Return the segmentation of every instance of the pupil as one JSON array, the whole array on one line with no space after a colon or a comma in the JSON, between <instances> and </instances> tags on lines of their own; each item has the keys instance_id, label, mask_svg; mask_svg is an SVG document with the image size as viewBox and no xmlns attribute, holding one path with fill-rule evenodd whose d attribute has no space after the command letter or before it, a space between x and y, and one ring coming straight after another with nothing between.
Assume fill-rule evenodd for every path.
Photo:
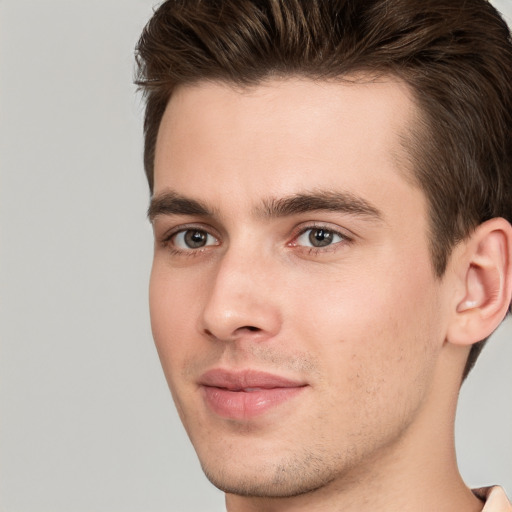
<instances>
[{"instance_id":1,"label":"pupil","mask_svg":"<svg viewBox=\"0 0 512 512\"><path fill-rule=\"evenodd\" d=\"M316 229L312 230L309 236L309 239L312 245L316 247L321 247L329 245L332 242L333 236L332 232L322 229Z\"/></svg>"},{"instance_id":2,"label":"pupil","mask_svg":"<svg viewBox=\"0 0 512 512\"><path fill-rule=\"evenodd\" d=\"M195 230L197 231L187 231L184 238L186 243L190 248L194 248L203 247L206 243L206 235L204 232Z\"/></svg>"}]
</instances>

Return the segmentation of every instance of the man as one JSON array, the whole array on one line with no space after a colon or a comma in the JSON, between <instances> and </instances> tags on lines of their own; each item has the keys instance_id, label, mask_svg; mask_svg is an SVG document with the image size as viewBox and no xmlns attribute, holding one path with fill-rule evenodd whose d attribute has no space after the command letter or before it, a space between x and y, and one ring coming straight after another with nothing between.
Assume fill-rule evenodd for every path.
<instances>
[{"instance_id":1,"label":"man","mask_svg":"<svg viewBox=\"0 0 512 512\"><path fill-rule=\"evenodd\" d=\"M458 391L486 339L507 315L512 293L512 47L507 25L485 0L217 0L169 0L155 12L138 43L139 81L146 95L145 164L152 196L149 215L155 230L155 252L150 288L150 304L154 339L176 406L209 480L226 493L227 511L482 511L511 510L502 489L470 491L459 476L454 450L453 427Z\"/></svg>"}]
</instances>

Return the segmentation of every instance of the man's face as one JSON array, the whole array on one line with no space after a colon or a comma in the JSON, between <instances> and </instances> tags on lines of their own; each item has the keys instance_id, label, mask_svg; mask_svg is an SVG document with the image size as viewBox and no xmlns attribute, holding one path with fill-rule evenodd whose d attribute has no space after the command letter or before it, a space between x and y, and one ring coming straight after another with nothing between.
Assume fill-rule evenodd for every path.
<instances>
[{"instance_id":1,"label":"man's face","mask_svg":"<svg viewBox=\"0 0 512 512\"><path fill-rule=\"evenodd\" d=\"M182 420L211 482L229 492L252 495L285 496L306 492L357 474L400 444L413 429L420 430L446 328L443 283L434 277L428 247L426 201L422 192L413 185L401 141L413 125L414 106L405 85L393 80L370 83L329 83L288 78L241 91L224 84L207 83L179 88L169 103L160 128L155 161L154 220L155 252L150 289L152 329L165 374Z\"/></svg>"}]
</instances>

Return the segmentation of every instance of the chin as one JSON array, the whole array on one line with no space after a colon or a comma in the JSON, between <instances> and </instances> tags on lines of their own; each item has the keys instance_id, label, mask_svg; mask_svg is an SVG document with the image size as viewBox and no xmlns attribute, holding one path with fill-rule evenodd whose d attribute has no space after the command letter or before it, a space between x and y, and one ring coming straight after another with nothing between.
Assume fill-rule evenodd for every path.
<instances>
[{"instance_id":1,"label":"chin","mask_svg":"<svg viewBox=\"0 0 512 512\"><path fill-rule=\"evenodd\" d=\"M300 459L275 462L268 462L263 465L251 464L251 460L242 463L223 465L202 463L203 471L210 482L225 493L248 497L275 498L287 498L313 492L329 484L335 479L333 475L334 471L312 455L306 455Z\"/></svg>"}]
</instances>

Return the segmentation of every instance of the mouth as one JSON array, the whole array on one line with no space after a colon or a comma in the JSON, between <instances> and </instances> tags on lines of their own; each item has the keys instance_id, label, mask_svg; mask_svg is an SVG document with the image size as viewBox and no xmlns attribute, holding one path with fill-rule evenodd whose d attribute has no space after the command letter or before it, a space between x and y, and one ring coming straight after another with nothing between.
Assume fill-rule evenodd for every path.
<instances>
[{"instance_id":1,"label":"mouth","mask_svg":"<svg viewBox=\"0 0 512 512\"><path fill-rule=\"evenodd\" d=\"M211 412L223 418L237 420L248 420L266 413L279 407L299 395L307 386L306 382L293 380L269 373L251 370L239 371L232 371L220 369L207 371L200 379L200 385L204 401Z\"/></svg>"}]
</instances>

